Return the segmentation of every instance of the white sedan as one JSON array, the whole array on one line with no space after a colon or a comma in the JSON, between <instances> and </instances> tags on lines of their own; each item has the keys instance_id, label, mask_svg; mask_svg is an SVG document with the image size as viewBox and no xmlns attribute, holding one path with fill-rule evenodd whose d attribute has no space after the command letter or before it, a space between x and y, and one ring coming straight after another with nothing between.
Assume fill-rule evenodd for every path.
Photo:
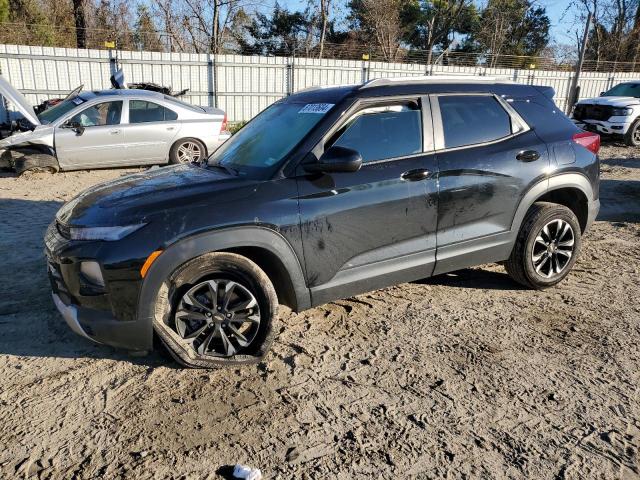
<instances>
[{"instance_id":1,"label":"white sedan","mask_svg":"<svg viewBox=\"0 0 640 480\"><path fill-rule=\"evenodd\" d=\"M195 106L161 93L135 89L118 89L74 92L55 106L37 114L31 104L0 75L0 92L24 117L19 129L0 142L0 163L9 164L19 173L31 169L56 171L61 170L87 169L192 162L203 160L229 136L226 130L226 114L220 109Z\"/></svg>"}]
</instances>

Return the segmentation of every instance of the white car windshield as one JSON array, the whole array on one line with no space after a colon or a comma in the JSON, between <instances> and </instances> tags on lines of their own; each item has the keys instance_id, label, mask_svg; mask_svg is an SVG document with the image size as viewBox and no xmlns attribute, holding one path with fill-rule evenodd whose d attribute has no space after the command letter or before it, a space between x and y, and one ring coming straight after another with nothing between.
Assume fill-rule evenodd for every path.
<instances>
[{"instance_id":1,"label":"white car windshield","mask_svg":"<svg viewBox=\"0 0 640 480\"><path fill-rule=\"evenodd\" d=\"M39 120L43 124L49 124L57 120L64 115L72 110L77 106L83 103L86 101L79 96L76 96L65 100L50 108L49 108L37 115Z\"/></svg>"},{"instance_id":2,"label":"white car windshield","mask_svg":"<svg viewBox=\"0 0 640 480\"><path fill-rule=\"evenodd\" d=\"M611 89L603 94L603 96L616 96L633 97L640 98L640 83L624 83L616 86Z\"/></svg>"}]
</instances>

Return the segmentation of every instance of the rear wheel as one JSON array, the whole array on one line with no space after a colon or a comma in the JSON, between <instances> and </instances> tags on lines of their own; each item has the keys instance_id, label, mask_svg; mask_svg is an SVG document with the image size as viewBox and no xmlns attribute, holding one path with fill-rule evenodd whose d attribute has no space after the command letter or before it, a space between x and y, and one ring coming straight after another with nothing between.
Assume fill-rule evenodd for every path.
<instances>
[{"instance_id":1,"label":"rear wheel","mask_svg":"<svg viewBox=\"0 0 640 480\"><path fill-rule=\"evenodd\" d=\"M187 163L197 163L203 161L206 156L206 149L204 145L200 140L193 138L184 138L174 143L170 151L170 163L176 164Z\"/></svg>"},{"instance_id":2,"label":"rear wheel","mask_svg":"<svg viewBox=\"0 0 640 480\"><path fill-rule=\"evenodd\" d=\"M575 262L581 246L581 231L577 218L571 210L564 206L551 203L539 202L534 204L525 217L510 257L504 265L510 276L519 283L530 288L541 289L555 285L567 276Z\"/></svg>"},{"instance_id":3,"label":"rear wheel","mask_svg":"<svg viewBox=\"0 0 640 480\"><path fill-rule=\"evenodd\" d=\"M624 137L625 143L629 146L640 146L640 119L637 119L630 127Z\"/></svg>"},{"instance_id":4,"label":"rear wheel","mask_svg":"<svg viewBox=\"0 0 640 480\"><path fill-rule=\"evenodd\" d=\"M166 288L161 289L156 310L155 329L169 351L182 364L191 367L209 367L228 364L253 363L263 358L269 349L275 335L274 324L276 320L278 302L274 288L265 273L254 263L242 256L230 253L210 253L189 261L178 269L165 284Z\"/></svg>"}]
</instances>

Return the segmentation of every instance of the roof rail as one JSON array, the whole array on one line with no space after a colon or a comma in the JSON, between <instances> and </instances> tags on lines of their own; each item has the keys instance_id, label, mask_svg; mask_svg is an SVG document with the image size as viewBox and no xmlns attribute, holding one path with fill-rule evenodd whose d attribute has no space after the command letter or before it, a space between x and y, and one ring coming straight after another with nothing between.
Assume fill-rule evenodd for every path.
<instances>
[{"instance_id":1,"label":"roof rail","mask_svg":"<svg viewBox=\"0 0 640 480\"><path fill-rule=\"evenodd\" d=\"M492 83L496 82L505 83L513 83L512 81L495 77L472 75L431 75L429 76L410 76L402 77L380 78L370 80L361 85L360 90L373 87L390 85L407 84L422 84L445 83Z\"/></svg>"}]
</instances>

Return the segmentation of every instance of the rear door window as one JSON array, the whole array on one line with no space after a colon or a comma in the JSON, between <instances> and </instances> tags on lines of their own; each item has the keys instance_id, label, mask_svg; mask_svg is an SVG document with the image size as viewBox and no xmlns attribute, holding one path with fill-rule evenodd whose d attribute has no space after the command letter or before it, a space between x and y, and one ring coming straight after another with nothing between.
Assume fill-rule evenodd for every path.
<instances>
[{"instance_id":1,"label":"rear door window","mask_svg":"<svg viewBox=\"0 0 640 480\"><path fill-rule=\"evenodd\" d=\"M156 122L169 121L177 119L177 114L169 109L153 102L138 100L131 100L129 103L129 123L132 124Z\"/></svg>"},{"instance_id":2,"label":"rear door window","mask_svg":"<svg viewBox=\"0 0 640 480\"><path fill-rule=\"evenodd\" d=\"M421 111L416 102L409 103L366 108L355 114L339 132L338 137L332 145L354 149L360 153L365 163L369 162L406 156L423 152L422 126Z\"/></svg>"},{"instance_id":3,"label":"rear door window","mask_svg":"<svg viewBox=\"0 0 640 480\"><path fill-rule=\"evenodd\" d=\"M490 142L512 135L511 117L493 96L473 95L452 95L450 96L439 96L438 100L440 108L445 144L445 148L452 148Z\"/></svg>"}]
</instances>

